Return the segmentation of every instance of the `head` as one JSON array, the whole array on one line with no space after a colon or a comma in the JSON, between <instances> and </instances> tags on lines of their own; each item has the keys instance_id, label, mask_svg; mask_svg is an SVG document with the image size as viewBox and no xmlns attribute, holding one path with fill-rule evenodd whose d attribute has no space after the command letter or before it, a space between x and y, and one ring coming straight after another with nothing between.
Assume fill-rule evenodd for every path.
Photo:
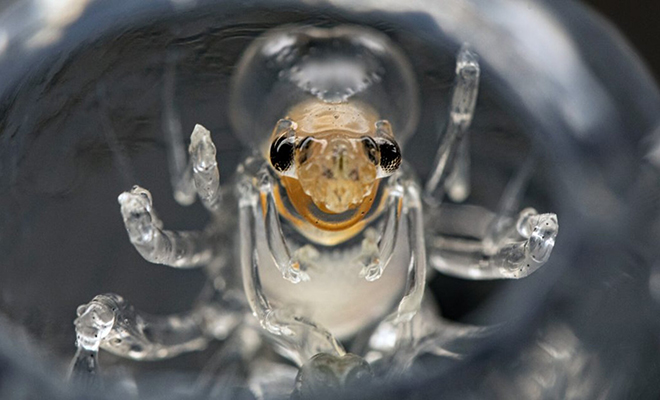
<instances>
[{"instance_id":1,"label":"head","mask_svg":"<svg viewBox=\"0 0 660 400\"><path fill-rule=\"evenodd\" d=\"M284 120L279 122L289 127L279 134L274 135L270 151L270 161L274 168L282 175L296 178L305 194L309 196L318 208L329 213L341 213L357 207L374 192L376 180L390 175L400 166L401 158L399 147L392 137L388 122L378 121L371 134L358 134L354 132L337 129L305 136L297 136L294 122Z\"/></svg>"}]
</instances>

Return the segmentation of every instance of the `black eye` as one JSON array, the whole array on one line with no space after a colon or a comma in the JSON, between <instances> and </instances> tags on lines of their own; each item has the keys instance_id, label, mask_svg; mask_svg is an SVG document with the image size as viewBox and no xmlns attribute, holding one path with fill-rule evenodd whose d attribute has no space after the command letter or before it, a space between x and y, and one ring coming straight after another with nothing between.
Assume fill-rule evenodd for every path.
<instances>
[{"instance_id":1,"label":"black eye","mask_svg":"<svg viewBox=\"0 0 660 400\"><path fill-rule=\"evenodd\" d=\"M290 168L293 163L294 145L290 139L283 135L276 139L272 144L270 148L270 160L273 167L280 172L284 172Z\"/></svg>"},{"instance_id":2,"label":"black eye","mask_svg":"<svg viewBox=\"0 0 660 400\"><path fill-rule=\"evenodd\" d=\"M374 165L378 165L379 161L378 152L378 147L375 141L371 137L365 136L360 139L364 147L365 152L370 160Z\"/></svg>"},{"instance_id":3,"label":"black eye","mask_svg":"<svg viewBox=\"0 0 660 400\"><path fill-rule=\"evenodd\" d=\"M383 171L388 174L392 173L400 167L401 161L401 153L400 149L398 145L394 140L383 139L379 140L380 160L380 166Z\"/></svg>"}]
</instances>

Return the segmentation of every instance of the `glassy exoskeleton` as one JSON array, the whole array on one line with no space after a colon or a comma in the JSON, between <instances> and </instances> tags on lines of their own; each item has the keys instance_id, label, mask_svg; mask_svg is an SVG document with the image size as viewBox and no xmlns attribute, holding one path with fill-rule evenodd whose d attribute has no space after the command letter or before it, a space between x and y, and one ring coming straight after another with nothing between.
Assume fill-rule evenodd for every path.
<instances>
[{"instance_id":1,"label":"glassy exoskeleton","mask_svg":"<svg viewBox=\"0 0 660 400\"><path fill-rule=\"evenodd\" d=\"M161 359L204 348L211 339L230 341L219 356L245 364L248 372L266 342L301 368L297 394L314 393L316 380L346 381L348 371L368 371L360 376L404 371L422 352L456 358L470 343L489 334L490 330L445 322L424 295L428 252L431 266L441 272L468 279L524 278L548 261L558 230L556 214L539 214L530 208L517 212L534 164L532 158L513 178L501 198L499 210L492 212L479 207L457 205L442 211L445 194L458 204L470 194L468 133L478 94L480 70L476 55L465 45L457 56L455 85L448 120L428 180L421 186L406 162L405 141L416 128L418 109L417 88L411 68L403 53L384 35L362 27L317 28L292 26L274 30L254 41L238 63L232 85L230 111L235 133L251 151L227 186L220 185L215 146L208 130L198 124L191 133L187 167L179 155L171 158L175 198L185 206L195 193L214 218L203 232L180 232L165 230L154 209L150 192L137 186L119 196L120 209L131 242L146 260L178 268L205 267L212 283L189 313L167 316L145 316L116 294L101 295L79 308L76 323L79 350L73 364L76 371L94 372L99 348L133 359ZM474 228L469 241L444 232L438 226L437 217L455 219L454 226ZM340 340L359 337L364 345L356 355L347 354ZM229 278L232 266L240 266L242 287ZM182 154L182 140L169 140L170 154ZM372 365L367 369L360 356Z\"/></svg>"},{"instance_id":2,"label":"glassy exoskeleton","mask_svg":"<svg viewBox=\"0 0 660 400\"><path fill-rule=\"evenodd\" d=\"M242 239L244 282L251 307L286 355L301 364L317 353L324 352L343 358L344 350L336 339L349 337L391 313L398 315L413 314L421 299L426 273L419 194L413 174L402 163L401 143L411 134L417 122L417 89L411 67L399 49L385 35L363 28L343 26L329 29L294 27L274 31L254 43L239 64L233 87L232 118L239 137L261 150L239 172L239 189ZM255 132L269 132L255 137Z\"/></svg>"}]
</instances>

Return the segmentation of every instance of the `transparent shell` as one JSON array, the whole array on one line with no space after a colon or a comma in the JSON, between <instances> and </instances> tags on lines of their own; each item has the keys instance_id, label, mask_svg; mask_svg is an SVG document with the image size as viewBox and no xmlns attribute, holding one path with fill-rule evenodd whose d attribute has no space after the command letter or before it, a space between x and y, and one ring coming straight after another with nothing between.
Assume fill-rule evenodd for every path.
<instances>
[{"instance_id":1,"label":"transparent shell","mask_svg":"<svg viewBox=\"0 0 660 400\"><path fill-rule=\"evenodd\" d=\"M232 84L231 93L230 117L235 132L241 141L251 146L264 146L273 128L273 122L283 117L293 106L315 98L330 104L335 104L350 101L360 101L373 107L380 116L387 116L400 143L410 136L416 127L418 118L418 92L411 66L398 48L383 34L364 27L345 26L329 29L290 26L278 29L255 41L246 51L236 69Z\"/></svg>"}]
</instances>

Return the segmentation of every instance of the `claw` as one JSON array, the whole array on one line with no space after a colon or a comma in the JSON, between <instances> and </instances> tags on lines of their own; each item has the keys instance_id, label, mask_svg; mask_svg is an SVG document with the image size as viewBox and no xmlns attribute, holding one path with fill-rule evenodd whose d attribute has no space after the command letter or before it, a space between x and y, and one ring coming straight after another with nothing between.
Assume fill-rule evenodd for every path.
<instances>
[{"instance_id":1,"label":"claw","mask_svg":"<svg viewBox=\"0 0 660 400\"><path fill-rule=\"evenodd\" d=\"M191 143L189 149L189 153L191 156L193 168L194 172L206 172L210 171L217 166L216 155L216 148L211 138L210 131L198 124L196 124L191 135Z\"/></svg>"},{"instance_id":2,"label":"claw","mask_svg":"<svg viewBox=\"0 0 660 400\"><path fill-rule=\"evenodd\" d=\"M528 243L528 250L532 259L538 263L543 263L547 262L554 247L556 237L558 233L558 222L556 214L547 213L530 217L527 225L533 227L529 236Z\"/></svg>"},{"instance_id":3,"label":"claw","mask_svg":"<svg viewBox=\"0 0 660 400\"><path fill-rule=\"evenodd\" d=\"M90 303L78 307L77 312L78 317L73 321L76 329L76 342L78 347L89 351L98 351L100 344L109 334L115 322L115 315L112 309L107 305L93 299Z\"/></svg>"},{"instance_id":4,"label":"claw","mask_svg":"<svg viewBox=\"0 0 660 400\"><path fill-rule=\"evenodd\" d=\"M399 234L401 214L400 215L404 188L400 180L401 175L394 175L389 183L388 190L389 201L387 213L381 236L375 230L370 228L365 231L364 238L362 242L362 251L355 261L357 264L362 266L359 276L370 282L380 279L392 257L397 241Z\"/></svg>"},{"instance_id":5,"label":"claw","mask_svg":"<svg viewBox=\"0 0 660 400\"><path fill-rule=\"evenodd\" d=\"M162 223L157 216L153 206L152 196L148 190L136 185L131 191L122 193L118 198L125 226L131 242L145 260L178 268L193 268L206 263L210 260L213 254L210 244L203 232L177 232L162 230Z\"/></svg>"},{"instance_id":6,"label":"claw","mask_svg":"<svg viewBox=\"0 0 660 400\"><path fill-rule=\"evenodd\" d=\"M503 246L496 256L502 267L502 273L507 277L517 279L527 276L536 271L548 261L552 252L558 232L558 220L556 214L549 213L545 214L537 214L535 209L527 208L520 213L516 225L517 233L527 240Z\"/></svg>"},{"instance_id":7,"label":"claw","mask_svg":"<svg viewBox=\"0 0 660 400\"><path fill-rule=\"evenodd\" d=\"M68 375L69 379L75 378L82 379L83 384L88 385L93 385L98 382L93 378L98 372L99 367L97 361L99 349L101 345L111 333L117 319L116 313L117 309L103 301L103 296L97 296L89 303L79 306L77 310L77 317L74 321L76 333L76 344L77 350L72 362Z\"/></svg>"},{"instance_id":8,"label":"claw","mask_svg":"<svg viewBox=\"0 0 660 400\"><path fill-rule=\"evenodd\" d=\"M152 213L152 198L149 191L136 185L130 192L124 192L117 198L120 205L121 211L130 240L134 243L141 244L150 243L153 239L159 222Z\"/></svg>"},{"instance_id":9,"label":"claw","mask_svg":"<svg viewBox=\"0 0 660 400\"><path fill-rule=\"evenodd\" d=\"M205 207L211 211L218 211L221 200L218 165L216 159L217 150L211 138L210 131L200 125L196 125L191 135L191 143L188 150L190 155L193 173L193 179L196 191Z\"/></svg>"}]
</instances>

